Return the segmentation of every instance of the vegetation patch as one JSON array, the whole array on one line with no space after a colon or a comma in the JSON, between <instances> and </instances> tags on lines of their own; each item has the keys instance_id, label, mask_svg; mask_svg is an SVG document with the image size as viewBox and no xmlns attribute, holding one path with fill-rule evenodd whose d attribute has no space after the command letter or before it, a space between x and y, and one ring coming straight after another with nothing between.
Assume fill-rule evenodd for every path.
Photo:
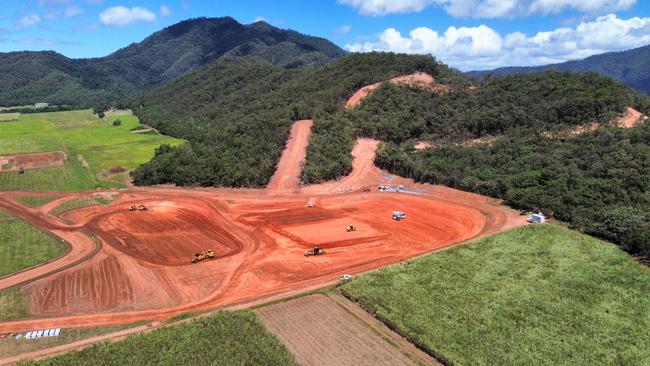
<instances>
[{"instance_id":1,"label":"vegetation patch","mask_svg":"<svg viewBox=\"0 0 650 366\"><path fill-rule=\"evenodd\" d=\"M42 206L58 198L59 197L47 196L19 196L15 199L22 203L31 207L37 208Z\"/></svg>"},{"instance_id":2,"label":"vegetation patch","mask_svg":"<svg viewBox=\"0 0 650 366\"><path fill-rule=\"evenodd\" d=\"M6 289L0 290L0 322L10 321L27 318L31 316L26 301L26 299L20 288L10 288ZM0 342L0 350L2 345L5 342Z\"/></svg>"},{"instance_id":3,"label":"vegetation patch","mask_svg":"<svg viewBox=\"0 0 650 366\"><path fill-rule=\"evenodd\" d=\"M101 205L106 205L112 201L100 196L99 196L97 197L81 197L72 199L65 202L51 210L50 213L51 215L56 216L71 210L87 207Z\"/></svg>"},{"instance_id":4,"label":"vegetation patch","mask_svg":"<svg viewBox=\"0 0 650 366\"><path fill-rule=\"evenodd\" d=\"M26 365L67 365L78 364L123 365L150 365L154 364L183 365L209 364L218 365L296 365L293 357L275 337L268 333L259 319L250 311L235 311L233 312L220 312L212 316L194 320L188 323L157 329L151 332L133 335L122 341L101 343L76 352L69 353L39 361L27 362Z\"/></svg>"},{"instance_id":5,"label":"vegetation patch","mask_svg":"<svg viewBox=\"0 0 650 366\"><path fill-rule=\"evenodd\" d=\"M451 364L466 365L544 364L563 365L623 364L636 365L649 363L650 321L650 271L615 246L555 225L539 225L520 228L479 240L473 243L424 257L402 265L385 268L360 277L341 287L345 295L359 302L362 306L426 351Z\"/></svg>"},{"instance_id":6,"label":"vegetation patch","mask_svg":"<svg viewBox=\"0 0 650 366\"><path fill-rule=\"evenodd\" d=\"M0 277L49 261L62 255L69 249L53 237L41 231L29 224L19 219L6 219L0 220Z\"/></svg>"}]
</instances>

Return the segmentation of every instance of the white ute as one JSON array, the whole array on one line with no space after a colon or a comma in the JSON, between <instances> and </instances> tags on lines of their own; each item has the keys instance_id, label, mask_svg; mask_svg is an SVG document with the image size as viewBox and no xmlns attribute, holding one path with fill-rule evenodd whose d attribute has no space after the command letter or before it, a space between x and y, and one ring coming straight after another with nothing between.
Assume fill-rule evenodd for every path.
<instances>
[{"instance_id":1,"label":"white ute","mask_svg":"<svg viewBox=\"0 0 650 366\"><path fill-rule=\"evenodd\" d=\"M406 218L406 214L402 212L398 211L393 211L392 215L392 219L398 221L404 220Z\"/></svg>"}]
</instances>

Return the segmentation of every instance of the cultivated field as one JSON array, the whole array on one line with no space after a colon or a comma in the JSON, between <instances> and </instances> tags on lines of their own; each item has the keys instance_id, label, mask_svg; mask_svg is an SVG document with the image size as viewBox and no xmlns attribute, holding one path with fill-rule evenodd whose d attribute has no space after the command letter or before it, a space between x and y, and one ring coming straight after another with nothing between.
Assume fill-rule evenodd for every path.
<instances>
[{"instance_id":1,"label":"cultivated field","mask_svg":"<svg viewBox=\"0 0 650 366\"><path fill-rule=\"evenodd\" d=\"M18 120L20 116L20 113L0 113L0 122L4 122Z\"/></svg>"},{"instance_id":2,"label":"cultivated field","mask_svg":"<svg viewBox=\"0 0 650 366\"><path fill-rule=\"evenodd\" d=\"M371 328L363 321L338 304L328 296L317 294L267 306L256 311L270 331L281 339L291 353L295 356L298 363L305 366L338 365L417 365L416 361L406 356L396 344L392 344Z\"/></svg>"},{"instance_id":3,"label":"cultivated field","mask_svg":"<svg viewBox=\"0 0 650 366\"><path fill-rule=\"evenodd\" d=\"M196 365L295 365L293 358L276 338L269 334L254 313L249 311L239 311L237 312L220 312L212 316L195 320L190 323L172 326L155 330L149 333L143 333L131 336L122 341L101 343L77 352L73 352L40 361L27 362L27 365L78 365L82 364L107 365Z\"/></svg>"},{"instance_id":4,"label":"cultivated field","mask_svg":"<svg viewBox=\"0 0 650 366\"><path fill-rule=\"evenodd\" d=\"M4 167L0 173L0 190L74 191L102 187L123 187L126 173L112 174L111 170L128 171L152 159L155 148L164 143L178 145L183 141L160 135L134 134L129 130L139 125L137 118L129 114L118 114L99 119L89 110L25 114L20 115L19 120L0 124L0 167ZM112 127L112 121L118 118L122 121L121 127ZM14 171L23 166L27 170L24 175L19 175Z\"/></svg>"},{"instance_id":5,"label":"cultivated field","mask_svg":"<svg viewBox=\"0 0 650 366\"><path fill-rule=\"evenodd\" d=\"M544 225L520 228L401 265L386 268L361 277L343 287L344 293L359 302L365 308L424 349L449 363L467 365L523 365L542 364L565 365L640 365L650 363L650 312L650 272L615 246L554 225Z\"/></svg>"},{"instance_id":6,"label":"cultivated field","mask_svg":"<svg viewBox=\"0 0 650 366\"><path fill-rule=\"evenodd\" d=\"M63 255L67 251L67 247L42 231L23 221L10 216L0 210L0 277L3 277L26 268L31 267Z\"/></svg>"}]
</instances>

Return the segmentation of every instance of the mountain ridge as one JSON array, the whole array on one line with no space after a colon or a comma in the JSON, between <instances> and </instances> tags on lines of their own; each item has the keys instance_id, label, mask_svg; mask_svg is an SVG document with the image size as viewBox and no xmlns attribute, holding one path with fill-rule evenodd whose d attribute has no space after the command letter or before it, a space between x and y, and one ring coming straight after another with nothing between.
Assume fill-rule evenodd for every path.
<instances>
[{"instance_id":1,"label":"mountain ridge","mask_svg":"<svg viewBox=\"0 0 650 366\"><path fill-rule=\"evenodd\" d=\"M177 78L202 66L222 58L234 58L249 56L274 65L286 68L300 68L323 65L343 56L348 53L326 39L302 34L295 31L277 28L263 22L258 22L247 25L242 24L230 17L217 18L195 18L182 21L153 33L142 41L131 44L103 57L76 59L51 51L25 51L0 53L0 82L10 87L0 92L0 105L8 106L44 102L77 106L96 106L132 96Z\"/></svg>"}]
</instances>

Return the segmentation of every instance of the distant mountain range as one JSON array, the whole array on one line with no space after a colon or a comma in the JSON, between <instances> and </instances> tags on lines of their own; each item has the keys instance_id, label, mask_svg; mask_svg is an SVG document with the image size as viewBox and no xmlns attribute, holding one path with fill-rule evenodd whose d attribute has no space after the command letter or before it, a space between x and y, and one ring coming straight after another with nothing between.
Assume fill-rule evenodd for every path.
<instances>
[{"instance_id":1,"label":"distant mountain range","mask_svg":"<svg viewBox=\"0 0 650 366\"><path fill-rule=\"evenodd\" d=\"M602 75L611 77L631 87L645 92L650 95L650 45L638 48L620 52L614 52L597 55L589 57L583 60L572 61L556 64L532 67L506 67L493 70L467 72L467 75L475 77L481 77L488 74L497 75L508 75L520 73L527 73L538 72L553 69L559 71L586 72L596 72Z\"/></svg>"},{"instance_id":2,"label":"distant mountain range","mask_svg":"<svg viewBox=\"0 0 650 366\"><path fill-rule=\"evenodd\" d=\"M37 102L45 102L78 106L90 106L134 95L174 79L190 71L219 59L247 56L275 65L287 68L299 68L321 65L345 56L346 52L326 39L303 35L294 31L276 28L262 21L244 26L231 17L218 18L201 18L183 21L153 34L141 42L132 44L105 57L88 59L71 59L52 51L38 52L20 52L0 53L0 106L22 105Z\"/></svg>"}]
</instances>

